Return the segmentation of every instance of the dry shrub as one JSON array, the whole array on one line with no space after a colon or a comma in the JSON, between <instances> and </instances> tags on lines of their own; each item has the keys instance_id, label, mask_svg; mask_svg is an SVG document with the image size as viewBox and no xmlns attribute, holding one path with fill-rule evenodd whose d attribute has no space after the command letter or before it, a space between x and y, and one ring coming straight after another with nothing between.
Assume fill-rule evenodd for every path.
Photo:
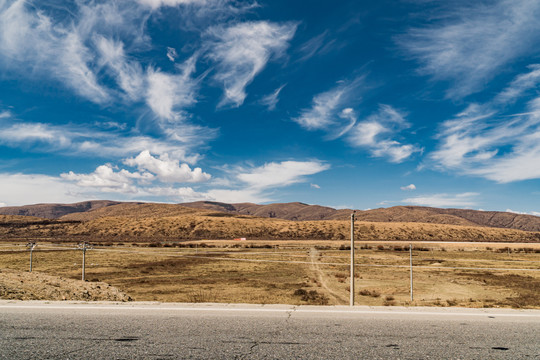
<instances>
[{"instance_id":1,"label":"dry shrub","mask_svg":"<svg viewBox=\"0 0 540 360\"><path fill-rule=\"evenodd\" d=\"M320 294L315 290L310 290L308 291L304 289L301 288L294 291L294 295L300 297L302 301L303 301L307 302L311 304L322 305L327 305L329 300L324 294Z\"/></svg>"},{"instance_id":2,"label":"dry shrub","mask_svg":"<svg viewBox=\"0 0 540 360\"><path fill-rule=\"evenodd\" d=\"M376 298L380 297L380 293L378 291L374 290L367 289L363 289L359 291L359 295L364 296L368 296Z\"/></svg>"}]
</instances>

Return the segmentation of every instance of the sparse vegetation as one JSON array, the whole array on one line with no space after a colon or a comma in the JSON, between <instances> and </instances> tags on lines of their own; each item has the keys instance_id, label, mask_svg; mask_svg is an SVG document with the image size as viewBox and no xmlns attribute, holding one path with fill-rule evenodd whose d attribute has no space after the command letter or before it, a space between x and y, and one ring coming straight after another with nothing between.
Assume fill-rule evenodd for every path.
<instances>
[{"instance_id":1,"label":"sparse vegetation","mask_svg":"<svg viewBox=\"0 0 540 360\"><path fill-rule=\"evenodd\" d=\"M150 247L151 242L139 243L130 241L119 248L117 244L87 252L87 279L105 282L128 294L135 300L189 302L199 301L261 303L316 304L348 304L349 254L338 249L345 241L217 241L213 240L161 242L172 246ZM489 245L494 250L486 251L485 245L469 245L445 243L443 252L440 245L433 244L425 251L414 250L415 301L409 302L409 273L407 268L391 267L386 266L408 264L408 252L393 250L398 243L386 242L383 250L378 250L378 243L368 243L371 248L357 253L357 262L366 266L358 267L355 274L357 290L357 304L372 305L422 305L488 307L540 308L540 276L538 272L467 270L452 269L456 267L507 268L537 268L540 257L534 250L540 249L540 245ZM80 279L81 251L57 251L40 241L34 255L34 271L56 276L60 275L75 280ZM0 268L27 271L29 253L21 250L25 242L12 247L4 241L0 257ZM513 249L510 257L504 252L492 251L509 246ZM310 261L318 262L316 272ZM302 288L306 294L294 293ZM66 242L61 249L66 250Z\"/></svg>"}]
</instances>

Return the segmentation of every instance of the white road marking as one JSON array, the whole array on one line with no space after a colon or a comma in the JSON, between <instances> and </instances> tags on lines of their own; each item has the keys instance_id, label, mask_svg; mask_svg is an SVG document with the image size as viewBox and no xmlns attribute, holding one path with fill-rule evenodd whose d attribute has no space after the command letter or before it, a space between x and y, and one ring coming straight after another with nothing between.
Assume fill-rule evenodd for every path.
<instances>
[{"instance_id":1,"label":"white road marking","mask_svg":"<svg viewBox=\"0 0 540 360\"><path fill-rule=\"evenodd\" d=\"M529 310L525 312L518 310L514 313L493 311L486 310L479 312L461 311L454 309L447 311L420 311L416 310L406 311L402 310L350 309L312 309L292 306L284 308L276 308L228 307L202 306L198 307L181 306L175 307L168 306L124 305L110 306L112 305L89 305L71 304L59 305L41 304L37 305L5 304L0 304L0 309L37 309L44 310L51 309L56 310L60 309L67 310L71 309L76 310L122 310L165 311L220 312L270 312L287 314L291 312L298 313L342 314L357 314L368 315L372 314L383 315L444 316L457 316L504 317L517 317L540 318L540 311L534 310Z\"/></svg>"}]
</instances>

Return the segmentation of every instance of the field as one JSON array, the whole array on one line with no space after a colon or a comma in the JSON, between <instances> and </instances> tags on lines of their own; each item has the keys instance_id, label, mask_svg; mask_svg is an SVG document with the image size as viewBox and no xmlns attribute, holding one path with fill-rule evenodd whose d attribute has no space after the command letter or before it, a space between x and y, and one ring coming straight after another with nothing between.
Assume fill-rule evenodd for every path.
<instances>
[{"instance_id":1,"label":"field","mask_svg":"<svg viewBox=\"0 0 540 360\"><path fill-rule=\"evenodd\" d=\"M217 240L174 243L111 243L97 246L86 252L86 279L92 282L99 281L112 285L138 301L185 302L323 304L349 304L349 266L350 254L347 241L281 241L275 240L246 242ZM413 258L414 301L410 300L410 276L408 242L365 242L356 243L356 305L405 305L540 308L540 244L435 243L423 242L413 243ZM33 271L80 280L81 274L82 252L69 243L56 244L41 242L33 255ZM0 269L27 271L29 266L29 253L22 242L3 242L0 247Z\"/></svg>"}]
</instances>

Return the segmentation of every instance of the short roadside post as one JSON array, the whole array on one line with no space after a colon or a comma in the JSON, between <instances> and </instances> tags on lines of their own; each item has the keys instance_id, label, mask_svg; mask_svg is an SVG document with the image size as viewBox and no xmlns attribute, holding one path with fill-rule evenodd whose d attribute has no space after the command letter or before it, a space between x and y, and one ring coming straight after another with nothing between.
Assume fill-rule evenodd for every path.
<instances>
[{"instance_id":1,"label":"short roadside post","mask_svg":"<svg viewBox=\"0 0 540 360\"><path fill-rule=\"evenodd\" d=\"M85 255L87 250L90 250L94 248L87 242L83 241L78 245L78 249L81 250L82 250L83 254L82 269L82 281L85 281Z\"/></svg>"},{"instance_id":2,"label":"short roadside post","mask_svg":"<svg viewBox=\"0 0 540 360\"><path fill-rule=\"evenodd\" d=\"M33 258L33 251L37 245L34 241L29 241L26 245L30 252L30 268L29 272L32 272Z\"/></svg>"},{"instance_id":3,"label":"short roadside post","mask_svg":"<svg viewBox=\"0 0 540 360\"><path fill-rule=\"evenodd\" d=\"M350 272L350 306L354 306L355 286L354 288L355 276L354 263L355 259L354 236L354 220L355 210L351 215L351 244L350 248L351 253Z\"/></svg>"}]
</instances>

